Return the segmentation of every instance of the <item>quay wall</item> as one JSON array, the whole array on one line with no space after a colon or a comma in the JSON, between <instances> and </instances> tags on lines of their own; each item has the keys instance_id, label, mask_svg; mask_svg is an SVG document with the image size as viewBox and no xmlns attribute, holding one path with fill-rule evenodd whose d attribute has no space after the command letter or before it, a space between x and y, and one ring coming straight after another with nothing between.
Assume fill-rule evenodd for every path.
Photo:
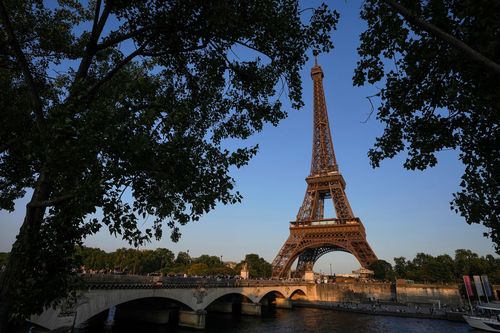
<instances>
[{"instance_id":1,"label":"quay wall","mask_svg":"<svg viewBox=\"0 0 500 333\"><path fill-rule=\"evenodd\" d=\"M344 283L320 284L313 285L315 286L314 290L308 291L309 300L316 301L339 302L360 302L372 300L388 301L395 300L396 296L394 286L390 283L365 282L361 283L349 282Z\"/></svg>"},{"instance_id":2,"label":"quay wall","mask_svg":"<svg viewBox=\"0 0 500 333\"><path fill-rule=\"evenodd\" d=\"M452 305L462 305L462 299L458 284L441 285L425 284L404 284L402 285L396 285L397 301L401 303L436 303Z\"/></svg>"},{"instance_id":3,"label":"quay wall","mask_svg":"<svg viewBox=\"0 0 500 333\"><path fill-rule=\"evenodd\" d=\"M310 301L331 302L358 302L375 301L396 301L400 303L410 304L463 305L458 284L443 285L425 284L401 284L374 282L346 282L344 283L312 284L308 286L308 298Z\"/></svg>"}]
</instances>

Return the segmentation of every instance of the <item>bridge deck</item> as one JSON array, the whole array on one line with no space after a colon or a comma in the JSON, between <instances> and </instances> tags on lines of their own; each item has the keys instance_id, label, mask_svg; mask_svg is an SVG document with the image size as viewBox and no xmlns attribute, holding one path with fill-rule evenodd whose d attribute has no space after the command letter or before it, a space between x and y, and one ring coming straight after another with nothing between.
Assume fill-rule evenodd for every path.
<instances>
[{"instance_id":1,"label":"bridge deck","mask_svg":"<svg viewBox=\"0 0 500 333\"><path fill-rule=\"evenodd\" d=\"M261 287L301 285L306 285L306 281L296 280L251 280L216 278L176 277L147 276L133 275L122 275L97 274L93 275L82 275L85 286L89 289L148 289L155 288L170 289L197 288L201 287L206 288L226 288Z\"/></svg>"}]
</instances>

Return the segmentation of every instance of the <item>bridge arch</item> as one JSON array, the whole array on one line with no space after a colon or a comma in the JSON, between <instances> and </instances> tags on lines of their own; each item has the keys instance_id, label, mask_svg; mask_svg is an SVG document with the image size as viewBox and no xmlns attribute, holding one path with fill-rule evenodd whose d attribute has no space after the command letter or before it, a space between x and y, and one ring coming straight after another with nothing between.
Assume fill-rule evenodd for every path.
<instances>
[{"instance_id":1,"label":"bridge arch","mask_svg":"<svg viewBox=\"0 0 500 333\"><path fill-rule=\"evenodd\" d=\"M275 303L277 298L286 299L287 297L281 292L277 290L271 290L261 296L258 302L259 303L262 305L268 305L273 304Z\"/></svg>"},{"instance_id":2,"label":"bridge arch","mask_svg":"<svg viewBox=\"0 0 500 333\"><path fill-rule=\"evenodd\" d=\"M243 293L239 292L230 292L221 294L217 297L218 296L210 297L205 303L205 309L210 310L208 311L220 309L222 304L236 304L245 302L249 302L253 303L253 301Z\"/></svg>"},{"instance_id":3,"label":"bridge arch","mask_svg":"<svg viewBox=\"0 0 500 333\"><path fill-rule=\"evenodd\" d=\"M136 319L140 320L146 313L147 317L154 316L156 320L165 320L166 323L172 318L171 313L178 313L179 310L189 310L190 308L184 304L170 297L160 297L157 296L153 297L137 298L120 304L116 304L115 320L132 319ZM108 308L86 319L84 318L78 318L78 321L83 320L83 322L87 321L92 322L95 318L99 318L100 321L104 321L107 317L109 308Z\"/></svg>"},{"instance_id":4,"label":"bridge arch","mask_svg":"<svg viewBox=\"0 0 500 333\"><path fill-rule=\"evenodd\" d=\"M279 298L282 298L287 299L292 297L292 295L299 293L304 296L307 297L307 292L305 288L299 288L296 286L289 286L285 285L285 286L278 288L271 288L260 297L259 302L267 295L273 294L279 296Z\"/></svg>"},{"instance_id":5,"label":"bridge arch","mask_svg":"<svg viewBox=\"0 0 500 333\"><path fill-rule=\"evenodd\" d=\"M250 288L234 288L237 290L225 290L222 288L218 288L216 289L211 289L209 293L204 293L205 297L204 297L203 301L198 304L197 305L195 310L201 309L205 309L216 302L222 300L226 297L230 297L230 295L241 297L241 300L250 303L258 303L258 300L256 299L254 290Z\"/></svg>"},{"instance_id":6,"label":"bridge arch","mask_svg":"<svg viewBox=\"0 0 500 333\"><path fill-rule=\"evenodd\" d=\"M259 299L262 299L269 296L275 296L281 298L286 298L288 297L284 295L282 291L275 290L271 290L267 292Z\"/></svg>"},{"instance_id":7,"label":"bridge arch","mask_svg":"<svg viewBox=\"0 0 500 333\"><path fill-rule=\"evenodd\" d=\"M307 299L307 293L303 290L299 288L298 288L291 292L291 293L289 298L292 300L302 300Z\"/></svg>"},{"instance_id":8,"label":"bridge arch","mask_svg":"<svg viewBox=\"0 0 500 333\"><path fill-rule=\"evenodd\" d=\"M92 291L86 294L80 302L80 305L76 313L75 324L78 325L98 315L112 307L131 302L143 299L152 298L159 298L172 301L187 310L194 310L192 305L181 296L174 293L165 292L155 292L155 290L147 289L133 289L131 290L120 290L118 293L117 290L99 290L99 293L92 293ZM169 291L167 290L160 290L163 291Z\"/></svg>"}]
</instances>

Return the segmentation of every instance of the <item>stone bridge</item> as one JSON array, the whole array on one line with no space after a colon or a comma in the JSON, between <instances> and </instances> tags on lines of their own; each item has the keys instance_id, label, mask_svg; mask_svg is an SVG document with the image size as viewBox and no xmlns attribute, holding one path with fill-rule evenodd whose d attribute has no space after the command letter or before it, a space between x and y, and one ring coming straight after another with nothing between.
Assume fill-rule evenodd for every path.
<instances>
[{"instance_id":1,"label":"stone bridge","mask_svg":"<svg viewBox=\"0 0 500 333\"><path fill-rule=\"evenodd\" d=\"M64 327L84 327L88 320L113 308L120 312L120 305L129 302L144 299L165 299L171 302L178 313L177 319L180 326L204 329L207 311L230 312L237 308L240 313L246 315L261 315L261 305L273 305L277 307L291 308L291 299L307 299L307 283L298 281L214 279L192 278L173 278L129 276L96 275L84 277L87 290L81 291L75 302L68 302L57 308L48 308L42 315L31 317L31 322L52 330Z\"/></svg>"}]
</instances>

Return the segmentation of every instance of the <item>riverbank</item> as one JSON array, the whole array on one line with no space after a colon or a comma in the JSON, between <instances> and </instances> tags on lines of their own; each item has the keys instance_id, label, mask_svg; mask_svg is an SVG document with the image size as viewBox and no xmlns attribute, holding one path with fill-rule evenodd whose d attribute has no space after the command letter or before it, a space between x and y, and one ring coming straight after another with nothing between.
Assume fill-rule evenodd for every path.
<instances>
[{"instance_id":1,"label":"riverbank","mask_svg":"<svg viewBox=\"0 0 500 333\"><path fill-rule=\"evenodd\" d=\"M448 311L445 309L437 309L428 306L410 305L383 303L361 303L339 302L311 301L301 301L292 301L294 307L317 308L345 312L350 312L363 314L400 317L416 318L445 320L457 322L464 322L462 315L466 312L458 311Z\"/></svg>"}]
</instances>

